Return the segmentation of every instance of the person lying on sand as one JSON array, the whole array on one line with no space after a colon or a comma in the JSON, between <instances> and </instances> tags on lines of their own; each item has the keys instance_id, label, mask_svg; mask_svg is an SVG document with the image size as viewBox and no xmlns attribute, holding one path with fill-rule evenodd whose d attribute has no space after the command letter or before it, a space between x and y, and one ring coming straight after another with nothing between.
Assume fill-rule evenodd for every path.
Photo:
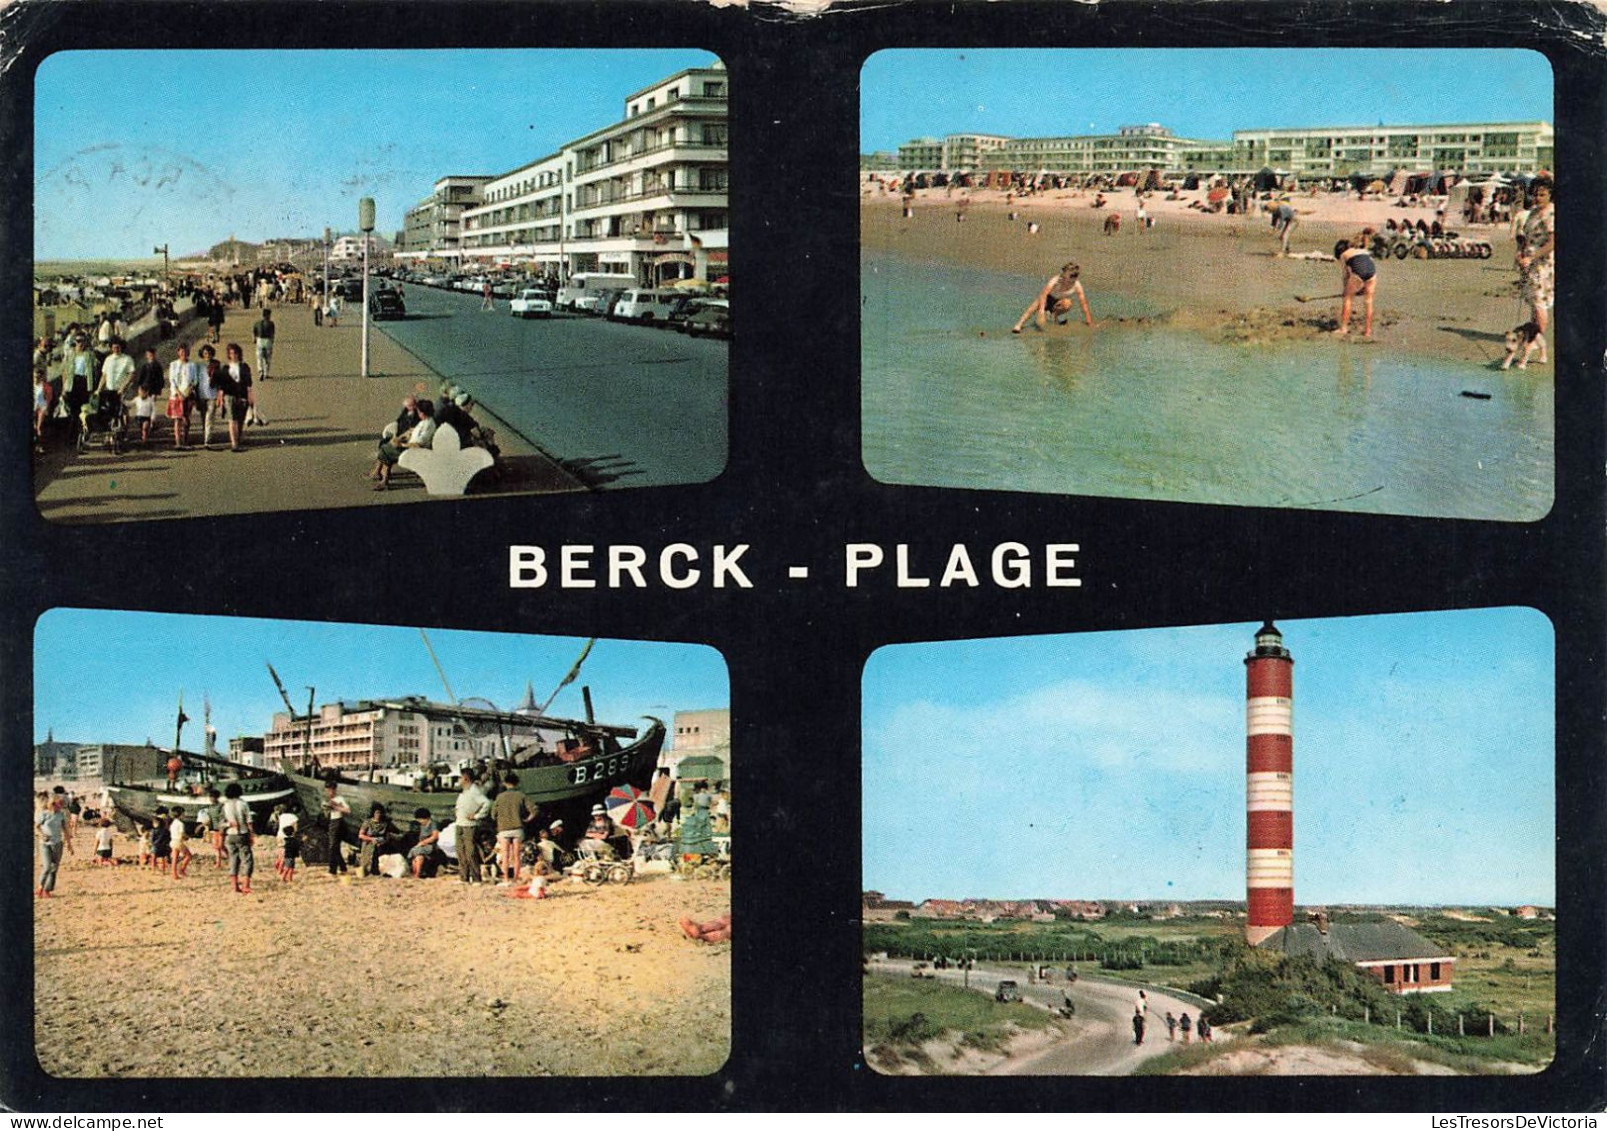
<instances>
[{"instance_id":1,"label":"person lying on sand","mask_svg":"<svg viewBox=\"0 0 1607 1131\"><path fill-rule=\"evenodd\" d=\"M731 914L729 909L725 914L713 920L702 923L696 923L688 916L683 916L679 921L680 927L689 939L709 943L728 941L731 937Z\"/></svg>"},{"instance_id":2,"label":"person lying on sand","mask_svg":"<svg viewBox=\"0 0 1607 1131\"><path fill-rule=\"evenodd\" d=\"M1081 305L1086 325L1092 328L1093 322L1083 287L1079 280L1080 268L1076 263L1065 263L1057 275L1047 280L1041 292L1026 309L1012 329L1012 333L1019 334L1028 318L1034 318L1037 329L1044 330L1047 313L1054 313L1059 324L1065 321L1060 316L1071 311L1074 296Z\"/></svg>"}]
</instances>

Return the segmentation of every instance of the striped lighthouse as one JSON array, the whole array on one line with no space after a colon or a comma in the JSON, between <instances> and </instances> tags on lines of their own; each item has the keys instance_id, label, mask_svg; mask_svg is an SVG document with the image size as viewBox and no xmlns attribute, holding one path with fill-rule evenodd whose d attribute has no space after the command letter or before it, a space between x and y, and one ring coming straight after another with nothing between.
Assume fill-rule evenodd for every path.
<instances>
[{"instance_id":1,"label":"striped lighthouse","mask_svg":"<svg viewBox=\"0 0 1607 1131\"><path fill-rule=\"evenodd\" d=\"M1256 633L1254 648L1245 659L1247 671L1247 941L1254 946L1293 921L1292 724L1292 658L1274 624L1268 620Z\"/></svg>"}]
</instances>

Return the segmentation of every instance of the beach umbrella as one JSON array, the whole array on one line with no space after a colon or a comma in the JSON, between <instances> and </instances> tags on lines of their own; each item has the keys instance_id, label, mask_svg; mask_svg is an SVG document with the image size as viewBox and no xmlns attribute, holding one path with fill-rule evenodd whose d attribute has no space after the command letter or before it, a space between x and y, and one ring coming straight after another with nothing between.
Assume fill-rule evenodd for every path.
<instances>
[{"instance_id":1,"label":"beach umbrella","mask_svg":"<svg viewBox=\"0 0 1607 1131\"><path fill-rule=\"evenodd\" d=\"M1225 187L1219 187L1209 190L1207 197L1209 203L1219 203L1225 200L1229 195L1229 190Z\"/></svg>"},{"instance_id":2,"label":"beach umbrella","mask_svg":"<svg viewBox=\"0 0 1607 1131\"><path fill-rule=\"evenodd\" d=\"M655 819L655 810L645 791L629 785L615 786L605 798L604 804L607 811L616 823L626 828L639 829L644 827Z\"/></svg>"}]
</instances>

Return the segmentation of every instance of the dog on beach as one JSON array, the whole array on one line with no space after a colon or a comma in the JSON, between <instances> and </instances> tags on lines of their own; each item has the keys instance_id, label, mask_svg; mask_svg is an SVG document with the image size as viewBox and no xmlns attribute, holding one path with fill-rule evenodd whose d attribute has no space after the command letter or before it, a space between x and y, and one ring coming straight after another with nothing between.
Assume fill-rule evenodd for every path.
<instances>
[{"instance_id":1,"label":"dog on beach","mask_svg":"<svg viewBox=\"0 0 1607 1131\"><path fill-rule=\"evenodd\" d=\"M1516 360L1518 369L1526 369L1531 355L1538 349L1542 363L1547 360L1545 339L1537 323L1530 321L1511 329L1504 335L1506 352L1500 366L1502 370L1510 369Z\"/></svg>"},{"instance_id":2,"label":"dog on beach","mask_svg":"<svg viewBox=\"0 0 1607 1131\"><path fill-rule=\"evenodd\" d=\"M1119 232L1121 224L1121 217L1119 212L1112 212L1105 218L1103 226L1104 234L1108 236Z\"/></svg>"}]
</instances>

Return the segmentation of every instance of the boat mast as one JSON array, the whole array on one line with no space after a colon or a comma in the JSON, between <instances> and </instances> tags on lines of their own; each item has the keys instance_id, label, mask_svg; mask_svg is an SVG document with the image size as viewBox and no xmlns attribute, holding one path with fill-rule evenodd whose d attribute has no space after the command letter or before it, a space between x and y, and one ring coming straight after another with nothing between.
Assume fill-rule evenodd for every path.
<instances>
[{"instance_id":1,"label":"boat mast","mask_svg":"<svg viewBox=\"0 0 1607 1131\"><path fill-rule=\"evenodd\" d=\"M181 688L179 693L174 746L173 751L174 756L178 756L181 748L181 738L183 726L189 719L184 713Z\"/></svg>"}]
</instances>

